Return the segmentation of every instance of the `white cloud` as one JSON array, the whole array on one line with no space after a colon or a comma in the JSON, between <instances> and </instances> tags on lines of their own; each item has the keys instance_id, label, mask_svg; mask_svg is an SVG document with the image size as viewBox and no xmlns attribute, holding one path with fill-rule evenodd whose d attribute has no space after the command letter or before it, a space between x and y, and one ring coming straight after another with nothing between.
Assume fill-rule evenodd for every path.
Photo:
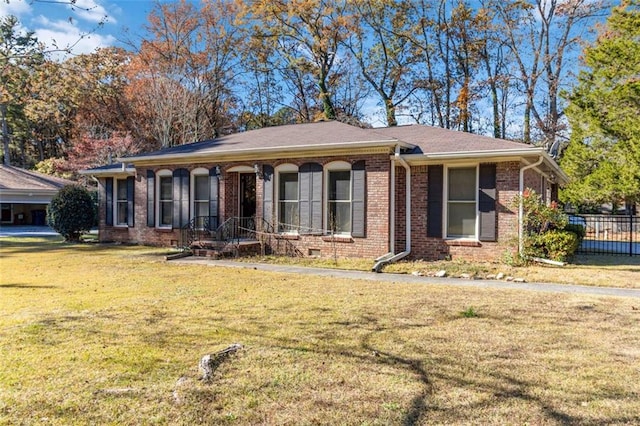
<instances>
[{"instance_id":1,"label":"white cloud","mask_svg":"<svg viewBox=\"0 0 640 426\"><path fill-rule=\"evenodd\" d=\"M39 27L35 29L35 33L38 39L43 42L48 50L63 50L70 49L73 54L79 54L90 53L101 47L112 46L116 40L112 35L101 35L93 33L88 34L69 21L58 20L56 21L51 21L45 17L40 16L36 21ZM67 55L66 52L55 52L51 55L53 59L61 60Z\"/></svg>"},{"instance_id":2,"label":"white cloud","mask_svg":"<svg viewBox=\"0 0 640 426\"><path fill-rule=\"evenodd\" d=\"M32 10L31 5L27 1L23 0L10 0L8 4L5 0L0 0L0 16L4 16L13 15L18 17L29 14Z\"/></svg>"}]
</instances>

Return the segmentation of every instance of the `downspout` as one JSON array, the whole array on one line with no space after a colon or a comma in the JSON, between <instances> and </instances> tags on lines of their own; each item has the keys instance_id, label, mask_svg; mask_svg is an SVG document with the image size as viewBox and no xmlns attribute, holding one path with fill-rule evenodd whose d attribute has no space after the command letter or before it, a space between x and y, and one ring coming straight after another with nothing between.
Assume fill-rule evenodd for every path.
<instances>
[{"instance_id":1,"label":"downspout","mask_svg":"<svg viewBox=\"0 0 640 426\"><path fill-rule=\"evenodd\" d=\"M407 162L400 156L400 147L396 145L396 148L392 163L392 175L391 207L392 205L391 216L392 224L390 253L378 259L372 270L378 273L384 265L395 262L409 255L411 250L411 169ZM396 214L395 197L395 165L398 161L405 169L406 190L405 201L405 229L406 227L405 249L403 252L393 255L395 247L395 218Z\"/></svg>"},{"instance_id":2,"label":"downspout","mask_svg":"<svg viewBox=\"0 0 640 426\"><path fill-rule=\"evenodd\" d=\"M395 225L396 221L395 208L395 198L396 190L395 185L396 177L395 173L396 161L395 155L391 157L390 166L390 196L389 219L389 252L375 259L375 263L372 270L378 272L377 268L379 269L378 263L389 259L394 256L395 246Z\"/></svg>"},{"instance_id":3,"label":"downspout","mask_svg":"<svg viewBox=\"0 0 640 426\"><path fill-rule=\"evenodd\" d=\"M524 239L523 241L524 233L523 223L524 217L524 206L523 202L524 184L524 172L529 169L539 166L544 160L543 156L540 156L538 160L534 163L524 166L520 168L519 185L519 198L520 196L519 205L518 219L519 231L519 255L522 257L524 254Z\"/></svg>"}]
</instances>

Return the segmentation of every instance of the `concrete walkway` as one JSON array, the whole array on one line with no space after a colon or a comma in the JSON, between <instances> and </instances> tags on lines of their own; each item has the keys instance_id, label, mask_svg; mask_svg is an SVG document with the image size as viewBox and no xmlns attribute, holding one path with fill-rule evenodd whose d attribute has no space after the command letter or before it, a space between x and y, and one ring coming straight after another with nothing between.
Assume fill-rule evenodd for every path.
<instances>
[{"instance_id":1,"label":"concrete walkway","mask_svg":"<svg viewBox=\"0 0 640 426\"><path fill-rule=\"evenodd\" d=\"M476 280L453 278L441 278L418 276L407 274L378 273L324 268L304 267L297 266L239 262L228 260L212 260L195 257L189 257L171 261L172 263L197 264L212 266L242 268L273 272L313 275L332 278L354 279L384 282L409 283L432 285L448 285L465 287L522 290L543 292L605 296L627 297L640 299L640 289L632 289L545 283L519 283L491 280Z\"/></svg>"},{"instance_id":2,"label":"concrete walkway","mask_svg":"<svg viewBox=\"0 0 640 426\"><path fill-rule=\"evenodd\" d=\"M15 225L6 225L4 226L0 226L0 237L8 237L12 236L17 237L28 237L51 236L60 235L48 226Z\"/></svg>"}]
</instances>

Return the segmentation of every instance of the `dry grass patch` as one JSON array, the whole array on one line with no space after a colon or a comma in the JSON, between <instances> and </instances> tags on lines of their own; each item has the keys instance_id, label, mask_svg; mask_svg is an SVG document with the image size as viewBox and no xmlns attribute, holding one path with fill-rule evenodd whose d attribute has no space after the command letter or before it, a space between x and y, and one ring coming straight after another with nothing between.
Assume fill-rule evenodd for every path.
<instances>
[{"instance_id":1,"label":"dry grass patch","mask_svg":"<svg viewBox=\"0 0 640 426\"><path fill-rule=\"evenodd\" d=\"M249 270L167 263L161 260L165 251L140 247L62 244L24 239L0 241L0 424L427 424L450 423L533 424L640 423L640 313L637 300L480 289L342 280ZM211 384L198 381L197 363L200 357L237 341L246 347L219 368ZM475 316L461 315L472 306Z\"/></svg>"},{"instance_id":2,"label":"dry grass patch","mask_svg":"<svg viewBox=\"0 0 640 426\"><path fill-rule=\"evenodd\" d=\"M446 270L448 276L458 277L463 274L482 279L500 273L510 276L524 279L528 282L538 282L626 288L640 288L640 256L586 255L579 255L572 259L572 263L562 267L534 263L529 265L516 267L501 263L483 262L471 262L462 260L442 261L400 261L396 263L387 265L382 269L386 273L397 273L406 274L417 273L425 275L432 275L441 270ZM259 262L275 264L293 264L297 266L332 268L352 270L370 271L374 263L371 259L325 258L292 258L280 256L258 256L239 259L246 262Z\"/></svg>"},{"instance_id":3,"label":"dry grass patch","mask_svg":"<svg viewBox=\"0 0 640 426\"><path fill-rule=\"evenodd\" d=\"M528 282L539 282L627 288L640 288L640 256L611 256L581 255L574 258L572 262L563 267L539 264L517 267L497 263L481 262L450 261L428 262L419 261L413 262L402 262L386 266L384 271L390 273L407 273L418 272L426 275L435 273L440 270L446 270L449 276L458 276L462 274L467 274L481 278L500 273L510 276L523 278Z\"/></svg>"}]
</instances>

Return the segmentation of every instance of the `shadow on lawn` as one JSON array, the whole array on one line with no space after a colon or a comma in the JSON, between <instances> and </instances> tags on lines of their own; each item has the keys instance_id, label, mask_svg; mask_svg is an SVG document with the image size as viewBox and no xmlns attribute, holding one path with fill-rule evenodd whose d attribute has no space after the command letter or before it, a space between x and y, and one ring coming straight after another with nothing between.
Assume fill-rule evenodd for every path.
<instances>
[{"instance_id":1,"label":"shadow on lawn","mask_svg":"<svg viewBox=\"0 0 640 426\"><path fill-rule=\"evenodd\" d=\"M39 285L21 284L17 283L15 284L0 284L0 289L4 288L19 289L49 289L58 288L57 286L45 285Z\"/></svg>"},{"instance_id":2,"label":"shadow on lawn","mask_svg":"<svg viewBox=\"0 0 640 426\"><path fill-rule=\"evenodd\" d=\"M54 236L50 237L44 237L32 238L34 237L5 239L0 240L0 247L3 256L7 256L25 254L32 254L36 252L75 251L84 253L91 252L104 252L116 249L119 250L139 250L143 246L135 245L129 245L117 243L110 243L76 242L78 243L65 242L60 236ZM172 249L167 249L166 252L148 253L140 253L141 256L147 256L151 255L161 257L167 254Z\"/></svg>"},{"instance_id":3,"label":"shadow on lawn","mask_svg":"<svg viewBox=\"0 0 640 426\"><path fill-rule=\"evenodd\" d=\"M492 410L512 400L518 400L535 406L544 421L556 422L560 424L583 424L587 423L610 424L635 424L640 418L635 416L623 416L607 419L604 423L587 415L572 413L557 406L553 398L549 399L534 392L536 384L499 371L481 374L479 369L474 377L458 373L463 370L464 365L451 364L451 359L435 359L431 353L403 352L405 344L399 343L396 350L378 347L372 343L378 334L391 332L401 336L401 331L413 328L434 327L432 323L381 326L375 319L367 315L363 315L360 320L332 323L351 329L350 333L361 343L353 349L332 345L331 340L336 338L335 333L328 333L323 329L326 324L321 321L310 326L317 331L307 330L312 335L327 343L322 346L309 347L303 340L287 337L275 337L268 332L270 327L253 323L258 328L253 332L243 329L225 328L233 334L245 335L250 334L271 344L275 348L287 350L303 350L328 357L344 357L354 359L358 364L381 365L394 367L410 373L420 383L420 390L414 394L407 409L402 416L401 424L405 426L429 423L429 411L434 413L446 410L450 418L464 419L473 414L474 407L482 411ZM433 384L436 380L442 383L460 388L477 390L494 397L473 403L462 403L458 406L444 408L428 401L436 391ZM576 401L588 401L594 397L589 390L585 390L584 395L574 394L569 397ZM628 399L628 394L622 395L607 393L599 396L603 399L613 398ZM424 364L432 357L434 367L428 370ZM451 320L460 320L457 316Z\"/></svg>"},{"instance_id":4,"label":"shadow on lawn","mask_svg":"<svg viewBox=\"0 0 640 426\"><path fill-rule=\"evenodd\" d=\"M618 255L590 255L580 254L573 257L572 264L579 266L594 266L598 267L609 266L613 267L620 266L622 267L627 266L632 268L626 270L634 272L636 271L640 271L640 256Z\"/></svg>"},{"instance_id":5,"label":"shadow on lawn","mask_svg":"<svg viewBox=\"0 0 640 426\"><path fill-rule=\"evenodd\" d=\"M331 357L336 356L352 358L361 363L376 364L402 368L418 378L423 389L412 398L408 411L403 415L401 424L405 426L411 426L424 423L423 417L427 410L427 399L433 392L433 388L428 371L424 368L422 360L396 354L377 348L369 342L378 333L421 327L429 327L433 324L409 324L399 327L380 327L373 316L363 315L362 321L333 323L362 330L369 330L360 340L360 346L356 350L352 351L341 348L336 349L317 347L312 349L305 346L304 350ZM266 334L256 332L251 334L262 339L271 340L276 340L274 347L287 350L300 350L300 340L282 337L275 338ZM335 338L335 336L327 335L323 332L313 334L317 337ZM247 330L235 330L227 328L242 334L247 334ZM269 328L254 324L259 328L265 331Z\"/></svg>"}]
</instances>

